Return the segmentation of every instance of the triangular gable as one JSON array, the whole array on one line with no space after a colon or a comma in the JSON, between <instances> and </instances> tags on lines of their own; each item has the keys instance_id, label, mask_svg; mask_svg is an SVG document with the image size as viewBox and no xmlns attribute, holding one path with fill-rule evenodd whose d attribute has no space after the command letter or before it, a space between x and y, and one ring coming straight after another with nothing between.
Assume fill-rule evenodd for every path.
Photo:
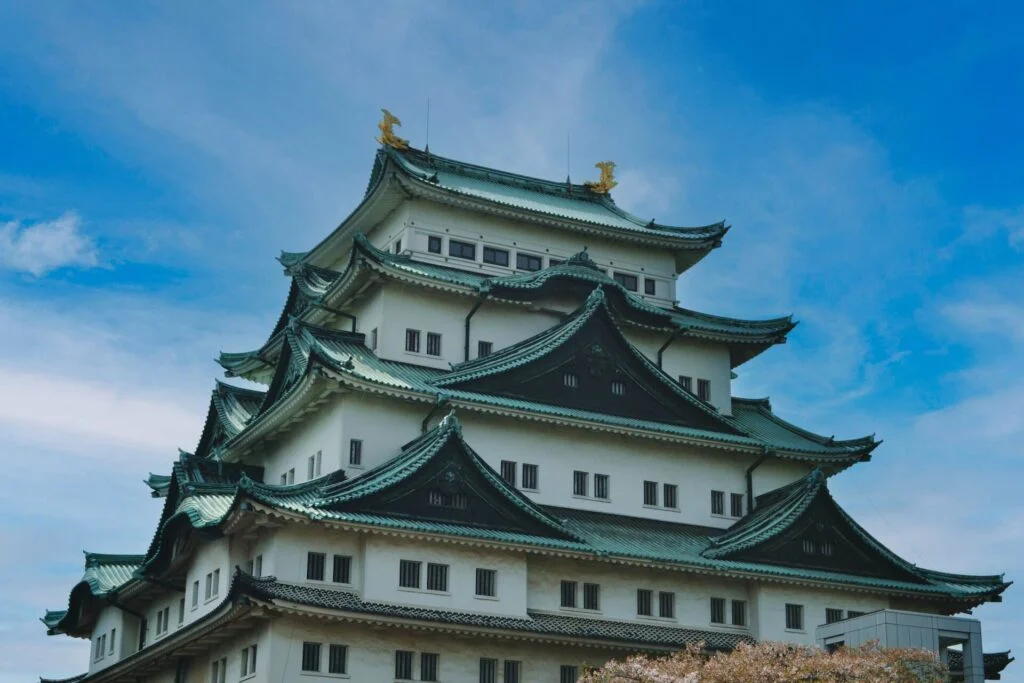
<instances>
[{"instance_id":1,"label":"triangular gable","mask_svg":"<svg viewBox=\"0 0 1024 683\"><path fill-rule=\"evenodd\" d=\"M460 423L452 412L434 428L404 447L400 455L358 478L323 488L321 501L316 507L337 512L363 512L418 520L439 521L468 526L571 540L576 540L561 524L514 488L510 486L476 454L463 439Z\"/></svg>"},{"instance_id":2,"label":"triangular gable","mask_svg":"<svg viewBox=\"0 0 1024 683\"><path fill-rule=\"evenodd\" d=\"M742 434L717 413L715 409L684 390L652 363L626 339L617 325L603 290L599 287L593 290L584 305L560 324L540 334L493 354L456 366L452 372L433 381L438 386L472 392L526 400L576 409L733 434Z\"/></svg>"},{"instance_id":3,"label":"triangular gable","mask_svg":"<svg viewBox=\"0 0 1024 683\"><path fill-rule=\"evenodd\" d=\"M710 548L703 553L704 557L834 571L922 583L929 582L915 567L886 548L852 520L833 499L828 490L826 475L819 469L815 469L807 476L791 484L758 497L755 510L721 535L712 539Z\"/></svg>"}]
</instances>

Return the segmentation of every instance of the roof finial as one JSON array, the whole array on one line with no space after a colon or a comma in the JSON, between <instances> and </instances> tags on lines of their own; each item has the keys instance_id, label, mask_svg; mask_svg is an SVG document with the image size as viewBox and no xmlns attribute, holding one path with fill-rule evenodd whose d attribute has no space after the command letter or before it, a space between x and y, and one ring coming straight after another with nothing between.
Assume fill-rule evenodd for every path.
<instances>
[{"instance_id":1,"label":"roof finial","mask_svg":"<svg viewBox=\"0 0 1024 683\"><path fill-rule=\"evenodd\" d=\"M618 184L614 179L614 170L616 166L615 162L611 161L603 161L595 164L596 168L600 169L601 173L598 181L588 181L583 184L591 191L598 194L606 194Z\"/></svg>"},{"instance_id":2,"label":"roof finial","mask_svg":"<svg viewBox=\"0 0 1024 683\"><path fill-rule=\"evenodd\" d=\"M400 120L391 113L388 109L382 108L383 117L377 126L382 133L376 139L379 143L398 149L406 149L408 146L408 141L399 137L394 134L393 127L402 125Z\"/></svg>"},{"instance_id":3,"label":"roof finial","mask_svg":"<svg viewBox=\"0 0 1024 683\"><path fill-rule=\"evenodd\" d=\"M429 141L430 113L430 98L428 95L426 105L426 129L425 146L424 150L428 158L430 158Z\"/></svg>"},{"instance_id":4,"label":"roof finial","mask_svg":"<svg viewBox=\"0 0 1024 683\"><path fill-rule=\"evenodd\" d=\"M566 141L567 141L566 149L567 151L567 173L566 184L568 189L571 190L571 132L567 131Z\"/></svg>"}]
</instances>

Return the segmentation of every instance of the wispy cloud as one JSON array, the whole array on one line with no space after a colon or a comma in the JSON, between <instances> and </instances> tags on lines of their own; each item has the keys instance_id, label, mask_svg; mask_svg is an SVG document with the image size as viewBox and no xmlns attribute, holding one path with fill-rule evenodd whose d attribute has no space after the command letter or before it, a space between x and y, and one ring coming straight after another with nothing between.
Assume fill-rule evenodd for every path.
<instances>
[{"instance_id":1,"label":"wispy cloud","mask_svg":"<svg viewBox=\"0 0 1024 683\"><path fill-rule=\"evenodd\" d=\"M10 221L0 225L0 266L19 272L26 272L36 276L42 276L53 270L69 267L89 268L99 266L98 249L92 238L83 232L81 218L75 212L69 212L53 220L24 224L18 221Z\"/></svg>"}]
</instances>

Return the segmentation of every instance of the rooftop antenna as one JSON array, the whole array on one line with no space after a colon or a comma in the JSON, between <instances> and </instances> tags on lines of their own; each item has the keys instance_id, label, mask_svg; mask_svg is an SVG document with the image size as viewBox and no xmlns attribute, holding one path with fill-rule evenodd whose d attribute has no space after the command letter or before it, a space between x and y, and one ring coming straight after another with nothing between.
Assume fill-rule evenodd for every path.
<instances>
[{"instance_id":1,"label":"rooftop antenna","mask_svg":"<svg viewBox=\"0 0 1024 683\"><path fill-rule=\"evenodd\" d=\"M429 144L429 137L430 115L430 98L428 95L426 105L426 130L425 151L429 159L430 155Z\"/></svg>"},{"instance_id":2,"label":"rooftop antenna","mask_svg":"<svg viewBox=\"0 0 1024 683\"><path fill-rule=\"evenodd\" d=\"M566 148L567 174L566 185L571 191L571 180L570 176L571 172L571 162L570 164L571 156L571 132L567 130L566 141Z\"/></svg>"}]
</instances>

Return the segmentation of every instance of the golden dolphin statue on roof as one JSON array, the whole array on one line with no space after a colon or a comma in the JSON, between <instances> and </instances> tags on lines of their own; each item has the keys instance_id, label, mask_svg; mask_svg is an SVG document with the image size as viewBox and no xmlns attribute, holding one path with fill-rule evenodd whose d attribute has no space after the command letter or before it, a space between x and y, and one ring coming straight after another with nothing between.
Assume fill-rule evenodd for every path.
<instances>
[{"instance_id":1,"label":"golden dolphin statue on roof","mask_svg":"<svg viewBox=\"0 0 1024 683\"><path fill-rule=\"evenodd\" d=\"M402 125L400 119L393 115L388 109L382 108L383 117L378 126L381 134L375 138L379 143L398 149L404 149L408 147L408 141L397 136L393 131L393 127Z\"/></svg>"},{"instance_id":2,"label":"golden dolphin statue on roof","mask_svg":"<svg viewBox=\"0 0 1024 683\"><path fill-rule=\"evenodd\" d=\"M606 194L618 184L614 179L614 170L616 166L615 162L611 161L603 161L595 164L596 168L601 170L599 181L588 181L584 183L585 187L598 194Z\"/></svg>"}]
</instances>

